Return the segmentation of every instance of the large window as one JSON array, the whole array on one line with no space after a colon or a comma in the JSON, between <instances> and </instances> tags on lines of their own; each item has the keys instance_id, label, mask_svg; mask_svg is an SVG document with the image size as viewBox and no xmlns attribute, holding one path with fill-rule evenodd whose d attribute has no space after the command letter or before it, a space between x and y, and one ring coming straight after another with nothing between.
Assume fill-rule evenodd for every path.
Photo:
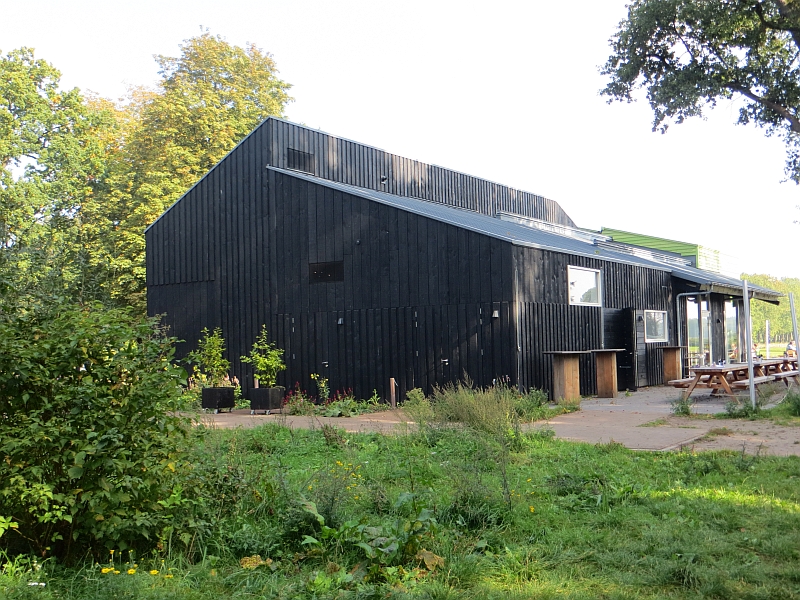
<instances>
[{"instance_id":1,"label":"large window","mask_svg":"<svg viewBox=\"0 0 800 600\"><path fill-rule=\"evenodd\" d=\"M667 311L659 311L645 310L645 342L668 342Z\"/></svg>"},{"instance_id":2,"label":"large window","mask_svg":"<svg viewBox=\"0 0 800 600\"><path fill-rule=\"evenodd\" d=\"M601 288L601 279L599 270L568 266L569 294L569 303L573 305L578 305L601 306L602 299Z\"/></svg>"}]
</instances>

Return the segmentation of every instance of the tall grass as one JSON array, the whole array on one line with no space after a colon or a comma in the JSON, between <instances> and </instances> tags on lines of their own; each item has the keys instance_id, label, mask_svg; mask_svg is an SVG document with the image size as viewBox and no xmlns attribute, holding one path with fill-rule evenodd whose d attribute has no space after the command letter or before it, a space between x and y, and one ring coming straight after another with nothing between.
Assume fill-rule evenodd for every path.
<instances>
[{"instance_id":1,"label":"tall grass","mask_svg":"<svg viewBox=\"0 0 800 600\"><path fill-rule=\"evenodd\" d=\"M549 407L546 393L533 389L523 393L504 385L498 385L487 388L476 388L468 377L464 381L436 388L430 398L426 398L419 390L411 390L403 406L407 414L417 423L424 426L456 424L489 434L496 435L502 432L519 431L519 424L544 419L558 414L580 410L580 404L564 405Z\"/></svg>"}]
</instances>

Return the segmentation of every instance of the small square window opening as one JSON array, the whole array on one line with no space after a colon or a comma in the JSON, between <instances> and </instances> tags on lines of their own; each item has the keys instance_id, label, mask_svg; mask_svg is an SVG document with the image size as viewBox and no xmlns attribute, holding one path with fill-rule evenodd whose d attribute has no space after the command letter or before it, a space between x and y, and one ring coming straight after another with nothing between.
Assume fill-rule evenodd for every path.
<instances>
[{"instance_id":1,"label":"small square window opening","mask_svg":"<svg viewBox=\"0 0 800 600\"><path fill-rule=\"evenodd\" d=\"M315 263L309 263L309 277L310 283L324 283L329 282L344 281L344 270L343 261L335 261L337 262Z\"/></svg>"},{"instance_id":2,"label":"small square window opening","mask_svg":"<svg viewBox=\"0 0 800 600\"><path fill-rule=\"evenodd\" d=\"M668 342L667 311L659 311L645 310L645 342Z\"/></svg>"}]
</instances>

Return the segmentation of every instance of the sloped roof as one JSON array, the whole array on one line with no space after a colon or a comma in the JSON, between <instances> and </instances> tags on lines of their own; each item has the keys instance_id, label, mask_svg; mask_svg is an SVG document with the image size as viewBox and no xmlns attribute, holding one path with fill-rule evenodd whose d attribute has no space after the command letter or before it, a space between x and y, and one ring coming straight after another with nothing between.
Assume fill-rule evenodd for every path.
<instances>
[{"instance_id":1,"label":"sloped roof","mask_svg":"<svg viewBox=\"0 0 800 600\"><path fill-rule=\"evenodd\" d=\"M743 292L741 280L705 271L673 261L661 263L657 254L642 255L641 249L619 243L608 243L604 236L579 235L575 237L541 229L532 226L488 216L477 212L421 199L400 196L323 179L300 172L268 167L269 170L384 204L409 212L499 239L516 245L583 256L670 272L674 277L699 285L701 290L741 296ZM756 298L775 303L782 294L762 287L750 285L749 288ZM634 248L637 252L631 253Z\"/></svg>"}]
</instances>

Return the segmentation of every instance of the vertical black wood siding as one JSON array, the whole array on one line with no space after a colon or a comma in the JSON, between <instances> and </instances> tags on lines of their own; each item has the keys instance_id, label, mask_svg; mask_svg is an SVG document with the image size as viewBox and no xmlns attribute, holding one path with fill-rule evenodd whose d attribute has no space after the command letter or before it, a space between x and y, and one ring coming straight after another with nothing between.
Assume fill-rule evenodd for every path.
<instances>
[{"instance_id":1,"label":"vertical black wood siding","mask_svg":"<svg viewBox=\"0 0 800 600\"><path fill-rule=\"evenodd\" d=\"M312 174L319 177L360 187L383 191L401 196L414 197L469 209L492 216L501 210L574 227L574 223L557 203L541 196L518 190L465 174L391 154L381 150L277 119L268 119L255 133L259 135L268 135L271 141L270 165L282 168L290 168L289 149L314 155Z\"/></svg>"},{"instance_id":2,"label":"vertical black wood siding","mask_svg":"<svg viewBox=\"0 0 800 600\"><path fill-rule=\"evenodd\" d=\"M541 353L546 351L589 350L601 348L603 321L600 307L569 306L567 266L571 265L601 270L602 276L602 302L605 309L635 308L641 316L645 309L671 311L672 279L669 273L654 269L537 249L515 246L513 250L517 275L520 312L519 332L522 351L520 383L524 388L537 387L548 391L552 389L552 357ZM659 348L667 343L644 343L644 323L637 321L637 344L634 350L637 354L637 385L661 385L663 378L663 362ZM581 394L586 395L596 393L596 374L593 355L581 356ZM672 343L676 343L675 328L671 326Z\"/></svg>"}]
</instances>

